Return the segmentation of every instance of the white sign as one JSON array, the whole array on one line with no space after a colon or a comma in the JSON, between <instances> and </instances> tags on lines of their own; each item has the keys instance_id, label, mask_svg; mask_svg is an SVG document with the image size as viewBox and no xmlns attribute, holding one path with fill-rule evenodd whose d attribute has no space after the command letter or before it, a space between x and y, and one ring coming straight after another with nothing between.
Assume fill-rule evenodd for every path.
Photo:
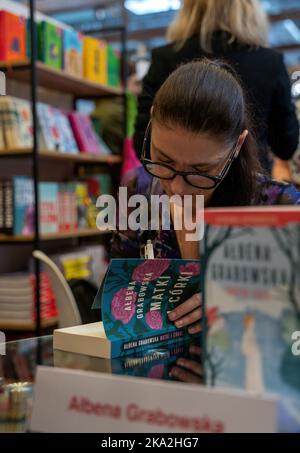
<instances>
[{"instance_id":1,"label":"white sign","mask_svg":"<svg viewBox=\"0 0 300 453\"><path fill-rule=\"evenodd\" d=\"M35 386L33 410L31 421L31 430L37 432L107 433L120 432L126 433L149 432L163 433L170 432L200 433L209 432L276 432L276 423L277 403L275 399L267 397L260 397L246 393L212 389L194 385L119 376L57 368L38 367Z\"/></svg>"}]
</instances>

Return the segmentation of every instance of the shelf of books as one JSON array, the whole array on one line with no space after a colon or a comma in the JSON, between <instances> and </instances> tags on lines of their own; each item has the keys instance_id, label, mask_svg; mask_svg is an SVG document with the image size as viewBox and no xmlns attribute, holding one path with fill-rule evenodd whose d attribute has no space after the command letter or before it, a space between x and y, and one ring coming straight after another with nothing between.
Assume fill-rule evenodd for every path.
<instances>
[{"instance_id":1,"label":"shelf of books","mask_svg":"<svg viewBox=\"0 0 300 453\"><path fill-rule=\"evenodd\" d=\"M42 87L71 94L76 94L77 97L95 97L109 95L122 95L124 91L122 87L115 87L103 84L79 77L59 69L52 68L44 63L38 61L36 64L37 75L39 85ZM0 70L6 72L6 77L23 82L30 82L30 60L23 60L25 61L9 62L10 63L0 62Z\"/></svg>"},{"instance_id":2,"label":"shelf of books","mask_svg":"<svg viewBox=\"0 0 300 453\"><path fill-rule=\"evenodd\" d=\"M97 236L110 233L110 231L101 231L96 228L86 228L80 229L64 232L50 233L45 233L41 235L41 240L44 241L64 239L73 238L88 237ZM18 235L0 235L0 242L33 242L35 236L31 235L26 236Z\"/></svg>"},{"instance_id":3,"label":"shelf of books","mask_svg":"<svg viewBox=\"0 0 300 453\"><path fill-rule=\"evenodd\" d=\"M35 1L32 5L32 10L13 1L6 0L0 9L0 43L0 70L5 73L7 80L7 96L0 96L0 156L3 170L0 176L0 244L16 261L0 262L0 330L35 330L38 336L39 329L54 326L59 316L55 302L44 276L42 266L32 266L32 244L49 256L54 253L70 251L71 255L69 267L62 264L61 270L67 280L74 278L88 278L92 268L96 275L104 274L97 267L103 260L96 255L99 246L102 254L109 242L109 231L100 231L96 225L98 213L97 200L100 195L110 195L114 193L114 184L117 180L122 162L122 144L113 146L114 140L105 135L104 122L81 110L73 110L77 99L99 100L104 97L117 103L124 102L124 127L126 122L126 113L124 81L121 76L121 53L104 39L88 36L50 17L35 11ZM89 255L74 261L74 257L84 247L90 246ZM40 282L40 294L38 298L37 287L31 288L33 279ZM36 33L32 33L30 17L35 17ZM28 159L32 159L33 172L28 174ZM37 212L39 217L39 228L34 224ZM90 238L85 241L69 241L78 238ZM36 84L32 72L33 66L36 73ZM32 48L38 50L33 56ZM26 245L18 248L17 243Z\"/></svg>"},{"instance_id":4,"label":"shelf of books","mask_svg":"<svg viewBox=\"0 0 300 453\"><path fill-rule=\"evenodd\" d=\"M118 164L122 163L122 157L117 155L104 155L92 153L79 152L77 153L71 153L56 151L52 151L42 150L39 154L40 159L59 161L66 161L82 163L97 163ZM4 150L0 151L0 157L13 157L24 156L31 157L32 153L32 148L20 148L18 149Z\"/></svg>"}]
</instances>

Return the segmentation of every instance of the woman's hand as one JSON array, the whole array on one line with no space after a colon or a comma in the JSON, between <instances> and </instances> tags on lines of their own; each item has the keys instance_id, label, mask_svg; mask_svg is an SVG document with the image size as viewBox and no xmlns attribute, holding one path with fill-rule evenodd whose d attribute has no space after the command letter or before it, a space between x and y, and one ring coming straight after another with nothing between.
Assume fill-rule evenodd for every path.
<instances>
[{"instance_id":1,"label":"woman's hand","mask_svg":"<svg viewBox=\"0 0 300 453\"><path fill-rule=\"evenodd\" d=\"M203 384L203 369L201 365L201 351L200 347L195 346L191 345L189 349L189 352L191 356L190 358L180 358L176 361L176 365L173 366L170 372L170 376L179 380L186 383Z\"/></svg>"},{"instance_id":2,"label":"woman's hand","mask_svg":"<svg viewBox=\"0 0 300 453\"><path fill-rule=\"evenodd\" d=\"M169 319L174 322L177 328L182 328L188 325L188 333L193 334L200 333L201 329L200 319L202 318L201 299L201 294L197 293L189 299L183 303L178 306L173 310L168 313Z\"/></svg>"}]
</instances>

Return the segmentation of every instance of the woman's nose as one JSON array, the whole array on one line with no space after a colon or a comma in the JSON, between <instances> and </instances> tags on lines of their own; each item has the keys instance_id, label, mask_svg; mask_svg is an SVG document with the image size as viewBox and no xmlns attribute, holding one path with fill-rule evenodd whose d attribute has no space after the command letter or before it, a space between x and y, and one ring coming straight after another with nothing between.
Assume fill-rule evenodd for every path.
<instances>
[{"instance_id":1,"label":"woman's nose","mask_svg":"<svg viewBox=\"0 0 300 453\"><path fill-rule=\"evenodd\" d=\"M169 181L169 187L172 194L177 194L182 196L186 194L186 183L181 175L176 175L175 178Z\"/></svg>"}]
</instances>

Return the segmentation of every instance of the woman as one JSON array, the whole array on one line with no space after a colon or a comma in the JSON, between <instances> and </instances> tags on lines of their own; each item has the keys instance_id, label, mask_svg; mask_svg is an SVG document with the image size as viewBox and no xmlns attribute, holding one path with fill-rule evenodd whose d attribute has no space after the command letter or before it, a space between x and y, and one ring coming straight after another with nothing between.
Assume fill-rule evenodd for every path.
<instances>
[{"instance_id":1,"label":"woman","mask_svg":"<svg viewBox=\"0 0 300 453\"><path fill-rule=\"evenodd\" d=\"M294 107L291 101L291 89L289 77L284 64L282 55L272 50L267 48L267 18L258 0L184 0L181 8L174 22L170 25L167 36L172 43L154 50L152 56L152 63L148 73L143 81L143 91L139 98L139 103L134 142L137 153L141 155L143 135L150 117L150 110L155 94L166 78L179 64L203 57L215 58L225 60L234 67L242 82L252 115L255 120L254 129L260 148L260 160L264 168L270 171L271 163L268 154L268 146L278 158L285 160L290 159L297 148L299 137L299 129Z\"/></svg>"},{"instance_id":2,"label":"woman","mask_svg":"<svg viewBox=\"0 0 300 453\"><path fill-rule=\"evenodd\" d=\"M129 186L129 194L158 194L204 196L206 206L244 206L251 205L300 204L300 193L291 185L273 181L262 175L257 155L257 146L252 136L243 91L233 72L224 63L206 60L202 60L182 65L170 75L156 94L151 112L151 126L148 127L144 143L142 159L143 167L139 167ZM198 258L198 242L185 242L185 232L172 229L168 231L157 231L152 236L155 258ZM149 231L127 231L114 234L112 245L112 257L143 257L144 246L151 235ZM201 316L201 301L199 293L168 314L177 327L189 325L189 333L196 333L200 328L199 320ZM151 138L150 155L147 155L147 140Z\"/></svg>"}]
</instances>

